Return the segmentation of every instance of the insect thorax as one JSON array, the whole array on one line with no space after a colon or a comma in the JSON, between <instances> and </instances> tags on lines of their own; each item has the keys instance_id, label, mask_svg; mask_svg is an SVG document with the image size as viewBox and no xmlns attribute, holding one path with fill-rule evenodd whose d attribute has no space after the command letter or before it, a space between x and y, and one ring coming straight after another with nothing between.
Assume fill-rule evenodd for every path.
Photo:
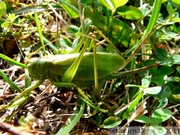
<instances>
[{"instance_id":1,"label":"insect thorax","mask_svg":"<svg viewBox=\"0 0 180 135\"><path fill-rule=\"evenodd\" d=\"M52 61L51 59L33 58L29 60L27 66L27 68L29 72L30 77L31 77L38 80L45 79L49 79L51 81L60 81L61 79L60 75L50 72L50 68L54 65L52 65Z\"/></svg>"}]
</instances>

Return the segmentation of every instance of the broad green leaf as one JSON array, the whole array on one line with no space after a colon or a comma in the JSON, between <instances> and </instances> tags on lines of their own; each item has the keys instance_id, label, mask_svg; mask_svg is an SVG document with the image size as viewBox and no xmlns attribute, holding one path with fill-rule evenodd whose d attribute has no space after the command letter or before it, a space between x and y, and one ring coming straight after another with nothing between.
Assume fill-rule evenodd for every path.
<instances>
[{"instance_id":1,"label":"broad green leaf","mask_svg":"<svg viewBox=\"0 0 180 135\"><path fill-rule=\"evenodd\" d=\"M173 73L174 71L175 70L171 67L167 66L163 66L159 69L158 74L158 76L161 75L159 76L164 75L169 75Z\"/></svg>"},{"instance_id":2,"label":"broad green leaf","mask_svg":"<svg viewBox=\"0 0 180 135\"><path fill-rule=\"evenodd\" d=\"M67 29L66 32L69 34L74 36L79 30L79 27L78 27L74 25L70 25Z\"/></svg>"},{"instance_id":3,"label":"broad green leaf","mask_svg":"<svg viewBox=\"0 0 180 135\"><path fill-rule=\"evenodd\" d=\"M117 13L122 17L126 19L135 20L137 20L141 18L142 17L142 13L141 10L138 9L138 8L131 6L121 6L123 7L119 7L117 10Z\"/></svg>"},{"instance_id":4,"label":"broad green leaf","mask_svg":"<svg viewBox=\"0 0 180 135\"><path fill-rule=\"evenodd\" d=\"M158 67L154 67L150 69L149 68L149 73L150 75L154 75L155 76L156 75L158 71ZM153 60L147 60L145 63L146 66L149 66L155 64L155 61Z\"/></svg>"},{"instance_id":5,"label":"broad green leaf","mask_svg":"<svg viewBox=\"0 0 180 135\"><path fill-rule=\"evenodd\" d=\"M118 19L114 18L113 19L110 25L110 27L111 31L110 31L109 35L112 36L113 39L111 40L115 41L112 43L117 44L118 42L122 44L126 47L128 47L129 43L131 39L131 37L133 33L132 29L125 23L122 21Z\"/></svg>"},{"instance_id":6,"label":"broad green leaf","mask_svg":"<svg viewBox=\"0 0 180 135\"><path fill-rule=\"evenodd\" d=\"M153 82L157 85L162 86L164 82L164 75L159 75L155 77L152 79L152 83Z\"/></svg>"},{"instance_id":7,"label":"broad green leaf","mask_svg":"<svg viewBox=\"0 0 180 135\"><path fill-rule=\"evenodd\" d=\"M175 18L179 18L179 12L174 12L173 18L174 17Z\"/></svg>"},{"instance_id":8,"label":"broad green leaf","mask_svg":"<svg viewBox=\"0 0 180 135\"><path fill-rule=\"evenodd\" d=\"M146 76L146 77L142 79L142 86L149 87L151 80L151 76Z\"/></svg>"},{"instance_id":9,"label":"broad green leaf","mask_svg":"<svg viewBox=\"0 0 180 135\"><path fill-rule=\"evenodd\" d=\"M180 55L178 54L174 54L173 57L174 63L172 64L180 64Z\"/></svg>"},{"instance_id":10,"label":"broad green leaf","mask_svg":"<svg viewBox=\"0 0 180 135\"><path fill-rule=\"evenodd\" d=\"M108 30L107 25L108 27L108 22L107 17L103 16L101 12L97 12L93 11L90 7L86 7L84 13L85 11L85 16L86 18L90 18L92 20L92 24L94 25L99 29L104 31L105 32Z\"/></svg>"},{"instance_id":11,"label":"broad green leaf","mask_svg":"<svg viewBox=\"0 0 180 135\"><path fill-rule=\"evenodd\" d=\"M180 67L179 65L176 69L179 74L180 72Z\"/></svg>"},{"instance_id":12,"label":"broad green leaf","mask_svg":"<svg viewBox=\"0 0 180 135\"><path fill-rule=\"evenodd\" d=\"M110 39L113 43L114 44L121 44L125 46L126 47L128 47L131 40L131 36L133 35L133 31L130 26L125 23L122 21L118 19L114 18L110 18L110 20L112 20L110 24L108 22L107 17L103 16L100 12L94 12L90 9L88 8L87 7L85 11L86 13L86 17L90 17L91 21L92 19L92 24L96 26L97 28L101 30L104 35L108 35Z\"/></svg>"},{"instance_id":13,"label":"broad green leaf","mask_svg":"<svg viewBox=\"0 0 180 135\"><path fill-rule=\"evenodd\" d=\"M16 18L15 14L13 13L9 15L8 14L8 18L11 22L15 22L14 21Z\"/></svg>"},{"instance_id":14,"label":"broad green leaf","mask_svg":"<svg viewBox=\"0 0 180 135\"><path fill-rule=\"evenodd\" d=\"M92 118L90 118L92 122L93 122L97 125L100 126L102 124L103 116L98 114L97 114L93 116L90 117Z\"/></svg>"},{"instance_id":15,"label":"broad green leaf","mask_svg":"<svg viewBox=\"0 0 180 135\"><path fill-rule=\"evenodd\" d=\"M169 75L173 73L174 71L175 70L171 67L167 66L162 66L158 71L158 75L151 80L156 84L161 86L164 82L164 77L165 75Z\"/></svg>"},{"instance_id":16,"label":"broad green leaf","mask_svg":"<svg viewBox=\"0 0 180 135\"><path fill-rule=\"evenodd\" d=\"M163 122L167 120L172 116L172 112L170 110L164 109L158 109L154 111L151 117L154 121L154 124L158 124Z\"/></svg>"},{"instance_id":17,"label":"broad green leaf","mask_svg":"<svg viewBox=\"0 0 180 135\"><path fill-rule=\"evenodd\" d=\"M163 65L166 65L171 66L175 64L173 57L174 57L174 54L168 54L168 55L167 59L158 59L157 62L159 62Z\"/></svg>"},{"instance_id":18,"label":"broad green leaf","mask_svg":"<svg viewBox=\"0 0 180 135\"><path fill-rule=\"evenodd\" d=\"M71 18L75 18L79 17L79 12L77 8L73 5L72 4L67 2L68 1L62 0L58 0L61 4L61 5L66 12L69 16Z\"/></svg>"},{"instance_id":19,"label":"broad green leaf","mask_svg":"<svg viewBox=\"0 0 180 135\"><path fill-rule=\"evenodd\" d=\"M101 4L105 6L105 7L110 9L114 12L116 9L117 8L124 5L129 1L127 0L98 0Z\"/></svg>"},{"instance_id":20,"label":"broad green leaf","mask_svg":"<svg viewBox=\"0 0 180 135\"><path fill-rule=\"evenodd\" d=\"M111 0L115 8L117 8L124 5L129 1L127 0Z\"/></svg>"},{"instance_id":21,"label":"broad green leaf","mask_svg":"<svg viewBox=\"0 0 180 135\"><path fill-rule=\"evenodd\" d=\"M171 18L174 13L174 11L172 5L168 2L167 6L167 10L169 14L169 15Z\"/></svg>"},{"instance_id":22,"label":"broad green leaf","mask_svg":"<svg viewBox=\"0 0 180 135\"><path fill-rule=\"evenodd\" d=\"M180 4L180 0L170 0L173 2L177 4Z\"/></svg>"},{"instance_id":23,"label":"broad green leaf","mask_svg":"<svg viewBox=\"0 0 180 135\"><path fill-rule=\"evenodd\" d=\"M111 116L107 118L106 118L103 123L103 126L101 127L106 128L113 128L118 126L122 121L120 118L112 116Z\"/></svg>"},{"instance_id":24,"label":"broad green leaf","mask_svg":"<svg viewBox=\"0 0 180 135\"><path fill-rule=\"evenodd\" d=\"M160 86L156 86L154 87L150 87L145 89L144 92L146 94L157 94L161 91L162 87Z\"/></svg>"},{"instance_id":25,"label":"broad green leaf","mask_svg":"<svg viewBox=\"0 0 180 135\"><path fill-rule=\"evenodd\" d=\"M145 124L153 123L153 122L150 117L149 119L148 117L144 115L140 115L139 117L134 120L141 123L147 123Z\"/></svg>"},{"instance_id":26,"label":"broad green leaf","mask_svg":"<svg viewBox=\"0 0 180 135\"><path fill-rule=\"evenodd\" d=\"M164 87L161 91L157 96L160 98L168 98L170 96L171 92L171 90L169 86L167 85L168 86L164 86Z\"/></svg>"},{"instance_id":27,"label":"broad green leaf","mask_svg":"<svg viewBox=\"0 0 180 135\"><path fill-rule=\"evenodd\" d=\"M1 20L2 16L6 14L6 8L7 10L6 6L6 3L4 2L0 2L0 18Z\"/></svg>"},{"instance_id":28,"label":"broad green leaf","mask_svg":"<svg viewBox=\"0 0 180 135\"><path fill-rule=\"evenodd\" d=\"M6 21L1 24L1 28L5 28L9 26L9 22Z\"/></svg>"},{"instance_id":29,"label":"broad green leaf","mask_svg":"<svg viewBox=\"0 0 180 135\"><path fill-rule=\"evenodd\" d=\"M176 95L179 96L180 96L180 92L179 89L180 89L179 85L176 84L178 83L173 83L175 84L170 84L172 85L171 88L171 93ZM179 81L178 80L178 82L179 82Z\"/></svg>"},{"instance_id":30,"label":"broad green leaf","mask_svg":"<svg viewBox=\"0 0 180 135\"><path fill-rule=\"evenodd\" d=\"M87 5L88 7L88 4L92 1L90 0L81 0L81 3Z\"/></svg>"},{"instance_id":31,"label":"broad green leaf","mask_svg":"<svg viewBox=\"0 0 180 135\"><path fill-rule=\"evenodd\" d=\"M154 51L155 55L160 59L162 59L162 60L167 58L167 51L164 49L160 48L156 48Z\"/></svg>"},{"instance_id":32,"label":"broad green leaf","mask_svg":"<svg viewBox=\"0 0 180 135\"><path fill-rule=\"evenodd\" d=\"M165 108L168 104L168 100L169 102L168 98L162 98L159 102L158 108Z\"/></svg>"}]
</instances>

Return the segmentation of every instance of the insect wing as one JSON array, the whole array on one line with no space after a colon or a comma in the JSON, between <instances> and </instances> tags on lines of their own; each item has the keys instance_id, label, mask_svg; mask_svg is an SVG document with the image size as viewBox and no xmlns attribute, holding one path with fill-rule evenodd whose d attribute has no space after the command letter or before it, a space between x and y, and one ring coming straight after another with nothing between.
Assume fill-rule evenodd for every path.
<instances>
[{"instance_id":1,"label":"insect wing","mask_svg":"<svg viewBox=\"0 0 180 135\"><path fill-rule=\"evenodd\" d=\"M124 62L124 58L121 56L117 54L105 53L97 53L97 62L98 78L100 79L105 77L108 75L109 75L118 69L123 66ZM94 59L93 57L94 53L85 53L82 59L75 76L73 80L77 80L88 81L94 80ZM50 69L51 74L52 73L55 73L62 76L75 60L78 56L80 54L69 54L67 55L56 55L56 57Z\"/></svg>"}]
</instances>

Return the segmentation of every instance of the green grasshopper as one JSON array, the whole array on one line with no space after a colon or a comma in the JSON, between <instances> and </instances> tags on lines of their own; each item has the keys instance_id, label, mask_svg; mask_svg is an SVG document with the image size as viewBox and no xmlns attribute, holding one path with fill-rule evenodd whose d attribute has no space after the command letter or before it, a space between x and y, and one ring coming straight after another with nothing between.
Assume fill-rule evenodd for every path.
<instances>
[{"instance_id":1,"label":"green grasshopper","mask_svg":"<svg viewBox=\"0 0 180 135\"><path fill-rule=\"evenodd\" d=\"M81 87L93 85L94 81L94 55L96 55L97 65L98 81L102 81L107 79L105 78L123 66L125 62L124 58L120 55L119 54L105 53L101 53L99 52L95 54L90 52L85 52L87 53L84 53L79 65L79 66L74 77L71 82L71 84L68 82L62 82L62 77L76 59L79 57L80 53L73 54L59 55L55 55L47 56L40 58L32 58L28 60L26 64L28 66L22 66L28 69L30 77L35 79L39 81L38 82L31 86L25 89L25 91L21 92L19 96L15 97L12 101L8 106L9 106L15 101L19 99L28 93L29 93L34 89L44 82L45 79L49 79L51 82L57 86L75 86L76 88L83 97L87 102L92 103L91 102L79 87ZM1 58L2 57L10 62L14 64L19 65L13 61L13 60L9 59L1 54Z\"/></svg>"},{"instance_id":2,"label":"green grasshopper","mask_svg":"<svg viewBox=\"0 0 180 135\"><path fill-rule=\"evenodd\" d=\"M46 56L42 58L33 58L28 60L27 63L27 68L31 77L38 80L48 79L52 82L60 82L62 79L62 77L66 71L72 64L77 58L80 55L77 53L75 54L58 55ZM101 53L99 52L96 54L97 58L97 66L98 80L101 80L105 78L123 66L125 61L123 57L121 55L109 53ZM86 52L83 56L81 60L80 64L72 81L70 82L75 84L80 87L88 86L93 84L94 82L94 68L93 61L94 61L93 57L94 53Z\"/></svg>"},{"instance_id":3,"label":"green grasshopper","mask_svg":"<svg viewBox=\"0 0 180 135\"><path fill-rule=\"evenodd\" d=\"M102 109L92 105L91 102L79 87L92 86L94 83L94 67L93 56L96 55L97 63L97 67L98 79L101 83L109 79L116 78L120 76L138 72L140 71L147 70L153 67L158 66L158 64L147 67L144 67L141 69L131 71L115 73L114 72L119 69L123 67L124 67L125 60L124 59L121 55L117 54L107 53L103 53L97 52L96 54L89 52L85 52L87 53L84 53L78 68L74 77L71 83L67 82L62 82L62 77L65 73L66 71L78 57L80 53L73 54L57 55L47 56L40 58L32 58L27 61L27 66L21 63L18 63L15 61L0 53L0 57L5 59L10 62L14 64L28 69L29 73L30 76L35 79L39 81L35 83L35 84L27 88L23 91L18 88L13 85L13 83L8 80L8 82L13 88L18 90L21 94L14 98L10 104L7 105L9 106L14 102L33 90L43 83L45 79L49 79L54 85L59 86L67 86L65 87L71 86L69 87L75 86L76 88L88 104L97 109L103 112L106 110L102 110ZM5 76L2 71L0 76ZM3 108L7 106L5 106L0 106L1 110ZM3 77L6 81L8 79L4 77Z\"/></svg>"}]
</instances>

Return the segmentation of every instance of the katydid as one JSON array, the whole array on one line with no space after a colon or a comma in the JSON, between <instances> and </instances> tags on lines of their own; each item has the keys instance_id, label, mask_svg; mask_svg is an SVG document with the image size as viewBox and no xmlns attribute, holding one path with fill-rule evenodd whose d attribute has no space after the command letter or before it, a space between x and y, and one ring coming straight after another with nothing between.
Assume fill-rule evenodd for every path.
<instances>
[{"instance_id":1,"label":"katydid","mask_svg":"<svg viewBox=\"0 0 180 135\"><path fill-rule=\"evenodd\" d=\"M60 82L62 77L66 71L71 65L79 55L78 53L76 54L56 55L48 56L41 58L33 58L27 61L27 68L31 77L38 80L47 79L48 79L53 82ZM107 53L101 53L99 52L95 55L97 55L97 65L98 79L100 80L111 74L121 67L124 66L125 61L123 57L117 54ZM73 83L80 87L84 86L88 86L89 83L93 83L94 81L94 72L93 57L94 53L86 52L83 56L77 71L72 81L72 83Z\"/></svg>"},{"instance_id":2,"label":"katydid","mask_svg":"<svg viewBox=\"0 0 180 135\"><path fill-rule=\"evenodd\" d=\"M31 77L37 80L40 80L33 86L31 86L24 91L12 101L9 105L23 96L27 93L28 93L36 87L38 87L45 79L49 79L51 82L57 86L65 86L69 84L69 82L61 82L62 77L66 71L78 57L80 53L78 53L74 54L58 55L47 56L40 58L32 58L27 61L27 68ZM90 53L86 52L87 53L84 53L77 71L72 81L70 82L74 84L74 85L71 84L68 86L73 86L75 85L78 86L77 89L84 99L91 104L91 102L79 87L90 86L88 85L93 85L94 81L94 59L93 57L94 53ZM114 72L121 67L122 67L125 61L123 57L122 56L118 54L106 53L101 53L99 52L95 55L97 55L96 60L97 58L97 67L98 79L100 80L105 78ZM1 107L4 108L5 106ZM96 108L99 109L101 108Z\"/></svg>"},{"instance_id":3,"label":"katydid","mask_svg":"<svg viewBox=\"0 0 180 135\"><path fill-rule=\"evenodd\" d=\"M94 67L93 62L93 57L94 53L89 53L85 52L83 56L77 71L71 83L61 82L61 78L66 71L77 58L79 55L79 53L75 54L58 55L50 56L46 56L42 58L32 58L27 61L27 66L17 63L16 64L14 60L8 58L8 61L15 64L15 65L19 65L27 68L31 77L38 80L35 84L27 88L16 97L12 100L12 102L7 105L4 105L0 106L0 109L7 108L5 107L9 106L22 97L29 93L43 83L45 79L49 79L54 85L59 86L71 86L69 87L75 86L78 91L84 99L85 102L90 105L94 108L99 110L99 111L103 112L107 111L93 105L91 101L89 99L79 87L81 87L93 85L94 81L94 76L93 72ZM115 73L113 75L113 71L114 72L120 68L124 67L125 60L124 59L121 55L117 54L107 53L103 53L97 52L97 64L98 80L102 81L105 80L119 77L120 76L138 72L140 71L147 70L154 67L159 65L160 64L155 64L147 67L143 67L143 68L131 71ZM0 54L1 59L2 58L6 58L7 57L2 54ZM0 75L3 76L3 75L0 71Z\"/></svg>"}]
</instances>

